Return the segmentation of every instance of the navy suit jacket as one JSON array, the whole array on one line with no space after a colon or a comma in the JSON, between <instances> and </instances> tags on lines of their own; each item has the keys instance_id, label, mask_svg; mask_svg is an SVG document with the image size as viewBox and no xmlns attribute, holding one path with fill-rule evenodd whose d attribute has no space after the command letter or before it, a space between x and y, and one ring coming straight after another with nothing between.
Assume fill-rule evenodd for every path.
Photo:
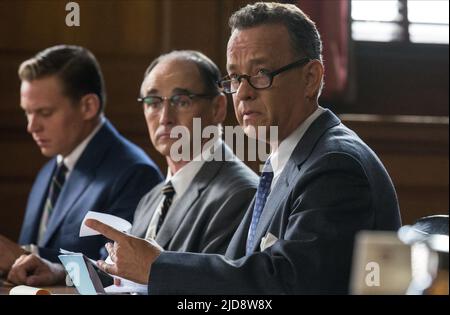
<instances>
[{"instance_id":1,"label":"navy suit jacket","mask_svg":"<svg viewBox=\"0 0 450 315\"><path fill-rule=\"evenodd\" d=\"M400 226L400 217L396 194L392 183L384 167L373 151L352 131L345 127L331 111L327 110L316 119L298 143L267 200L257 227L255 247L252 254L245 256L245 247L253 209L253 201L231 241L225 255L163 252L152 266L149 281L149 293L153 294L282 294L347 293L352 259L354 235L361 230L397 230ZM278 240L270 247L261 249L262 240L269 233Z\"/></svg>"},{"instance_id":2,"label":"navy suit jacket","mask_svg":"<svg viewBox=\"0 0 450 315\"><path fill-rule=\"evenodd\" d=\"M88 211L94 211L107 213L121 217L131 222L137 205L143 195L149 191L163 179L158 168L141 149L121 136L107 120L97 133L88 144L62 188L49 221L45 235L39 244L39 256L59 263L57 256L60 248L77 252L81 252L94 259L101 258L100 250L107 241L101 236L79 237L79 232L82 221ZM56 167L56 158L53 158L43 167L37 176L30 193L19 240L19 244L37 244L39 226L51 178Z\"/></svg>"}]
</instances>

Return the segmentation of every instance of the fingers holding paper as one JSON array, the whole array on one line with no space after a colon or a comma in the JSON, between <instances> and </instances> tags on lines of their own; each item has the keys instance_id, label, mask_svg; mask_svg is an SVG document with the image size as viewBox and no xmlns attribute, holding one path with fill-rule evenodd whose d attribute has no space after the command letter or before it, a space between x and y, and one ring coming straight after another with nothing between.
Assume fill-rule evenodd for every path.
<instances>
[{"instance_id":1,"label":"fingers holding paper","mask_svg":"<svg viewBox=\"0 0 450 315\"><path fill-rule=\"evenodd\" d=\"M85 221L86 226L99 232L109 239L115 242L113 244L108 242L105 246L113 262L109 264L104 261L98 261L98 266L104 271L113 275L128 279L141 284L147 284L150 273L151 265L163 250L156 242L152 242L125 234L111 227L96 220L90 219Z\"/></svg>"}]
</instances>

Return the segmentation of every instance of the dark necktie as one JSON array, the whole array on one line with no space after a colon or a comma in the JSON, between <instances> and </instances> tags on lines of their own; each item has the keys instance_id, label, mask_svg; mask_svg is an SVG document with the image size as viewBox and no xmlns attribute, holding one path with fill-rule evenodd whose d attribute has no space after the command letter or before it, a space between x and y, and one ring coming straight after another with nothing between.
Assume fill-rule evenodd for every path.
<instances>
[{"instance_id":1,"label":"dark necktie","mask_svg":"<svg viewBox=\"0 0 450 315\"><path fill-rule=\"evenodd\" d=\"M175 191L170 181L169 182L165 184L162 188L162 192L164 196L164 198L161 209L161 213L159 217L157 226L156 231L157 234L159 230L163 223L169 209L171 205Z\"/></svg>"},{"instance_id":2,"label":"dark necktie","mask_svg":"<svg viewBox=\"0 0 450 315\"><path fill-rule=\"evenodd\" d=\"M253 245L254 247L256 229L267 199L267 197L269 194L272 181L274 174L270 163L270 159L268 159L265 164L262 172L256 194L256 198L252 215L252 218L249 230L248 235L246 247L246 255L249 255L252 251Z\"/></svg>"},{"instance_id":3,"label":"dark necktie","mask_svg":"<svg viewBox=\"0 0 450 315\"><path fill-rule=\"evenodd\" d=\"M61 191L65 181L66 175L68 170L62 161L58 166L52 178L49 189L45 205L44 210L47 215L47 224L52 214L59 195Z\"/></svg>"}]
</instances>

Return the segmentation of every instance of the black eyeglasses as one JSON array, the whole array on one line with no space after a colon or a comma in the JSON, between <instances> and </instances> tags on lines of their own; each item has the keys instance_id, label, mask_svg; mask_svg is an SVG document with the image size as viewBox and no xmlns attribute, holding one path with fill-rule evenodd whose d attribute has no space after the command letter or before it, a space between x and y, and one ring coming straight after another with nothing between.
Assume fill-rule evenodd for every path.
<instances>
[{"instance_id":1,"label":"black eyeglasses","mask_svg":"<svg viewBox=\"0 0 450 315\"><path fill-rule=\"evenodd\" d=\"M224 93L230 94L235 93L238 89L242 80L242 79L246 79L250 86L256 89L265 89L271 87L273 82L273 78L277 75L288 70L292 69L296 67L303 66L312 59L306 57L301 59L280 68L274 71L270 72L263 70L259 71L259 73L253 76L243 74L234 76L233 77L227 76L218 82L220 87L222 88Z\"/></svg>"},{"instance_id":2,"label":"black eyeglasses","mask_svg":"<svg viewBox=\"0 0 450 315\"><path fill-rule=\"evenodd\" d=\"M164 101L168 100L171 107L178 111L189 111L192 106L192 98L212 98L216 96L211 94L176 94L169 97L165 97L153 95L149 95L136 100L141 103L149 110L153 112L159 111L163 106Z\"/></svg>"}]
</instances>

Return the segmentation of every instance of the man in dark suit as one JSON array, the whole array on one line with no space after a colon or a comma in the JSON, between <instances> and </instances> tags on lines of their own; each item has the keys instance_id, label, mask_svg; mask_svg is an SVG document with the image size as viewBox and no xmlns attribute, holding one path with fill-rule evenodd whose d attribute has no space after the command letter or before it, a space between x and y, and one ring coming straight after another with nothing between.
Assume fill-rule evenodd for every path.
<instances>
[{"instance_id":1,"label":"man in dark suit","mask_svg":"<svg viewBox=\"0 0 450 315\"><path fill-rule=\"evenodd\" d=\"M314 293L347 293L348 287L354 236L360 230L396 230L400 225L399 209L394 187L384 167L373 151L353 132L344 126L332 112L319 106L318 100L323 84L322 45L319 34L313 22L297 6L277 3L258 3L241 8L229 19L232 32L227 49L227 64L228 76L221 81L224 92L232 93L237 119L248 135L257 135L255 127L278 126L278 142L266 138L272 147L271 155L265 164L255 198L230 243L225 255L166 252L151 243L125 235L94 220L86 221L87 225L99 231L119 245L109 248L114 263L99 262L99 266L108 272L148 285L150 294L291 294Z\"/></svg>"},{"instance_id":2,"label":"man in dark suit","mask_svg":"<svg viewBox=\"0 0 450 315\"><path fill-rule=\"evenodd\" d=\"M200 52L194 51L173 51L154 60L147 69L140 93L151 141L156 149L165 157L168 165L166 181L153 189L141 200L136 211L131 234L140 237L153 239L166 250L191 252L224 253L233 234L239 224L255 193L257 184L257 176L233 154L229 148L220 138L220 127L226 116L226 97L219 89L220 71L213 61ZM186 128L190 135L189 152L184 159L180 159L170 150L181 139L164 136L179 127ZM195 122L201 122L197 129L214 128L216 137L198 139L193 132ZM193 141L198 141L202 150L201 154L193 152ZM161 95L170 98L166 103ZM172 194L167 197L167 188ZM170 197L170 205L166 202Z\"/></svg>"},{"instance_id":3,"label":"man in dark suit","mask_svg":"<svg viewBox=\"0 0 450 315\"><path fill-rule=\"evenodd\" d=\"M13 263L15 268L20 269L30 260L36 260L37 256L55 263L60 248L72 251L81 251L92 258L99 258L105 239L100 236L80 238L79 234L81 223L87 212L91 210L115 215L131 221L138 203L142 196L162 180L161 174L156 166L142 150L121 136L104 116L105 92L101 70L94 56L85 48L74 46L55 46L42 51L32 58L22 63L19 69L19 76L22 81L21 88L21 106L25 113L28 121L27 129L39 147L43 155L52 158L40 171L30 193L19 241L21 247L3 237L0 240L0 269L7 272ZM21 254L33 253L35 255L26 255L14 262Z\"/></svg>"}]
</instances>

